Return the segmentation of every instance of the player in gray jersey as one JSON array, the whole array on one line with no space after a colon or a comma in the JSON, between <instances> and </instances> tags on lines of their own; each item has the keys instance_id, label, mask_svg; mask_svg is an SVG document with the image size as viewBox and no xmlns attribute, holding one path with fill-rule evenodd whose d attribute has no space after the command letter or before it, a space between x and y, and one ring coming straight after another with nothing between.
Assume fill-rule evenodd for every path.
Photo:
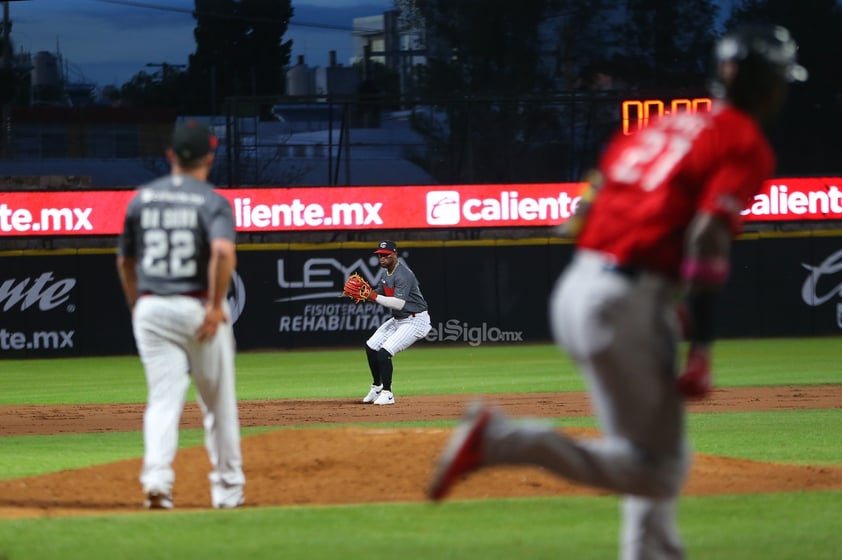
<instances>
[{"instance_id":1,"label":"player in gray jersey","mask_svg":"<svg viewBox=\"0 0 842 560\"><path fill-rule=\"evenodd\" d=\"M431 329L431 323L427 304L421 292L417 278L410 268L400 261L397 254L397 245L392 241L381 241L374 253L378 255L380 264L384 270L370 297L374 302L390 309L393 316L384 322L365 343L367 357L373 380L369 391L362 402L378 405L391 405L395 403L392 387L393 368L392 357L428 334Z\"/></svg>"},{"instance_id":2,"label":"player in gray jersey","mask_svg":"<svg viewBox=\"0 0 842 560\"><path fill-rule=\"evenodd\" d=\"M133 333L146 376L148 395L143 421L144 457L140 478L147 508L173 508L172 492L175 476L172 465L177 449L179 423L191 377L196 385L198 401L204 417L205 443L212 467L210 475L211 503L216 508L235 507L243 503L244 477L240 444L240 430L235 389L235 343L226 296L236 263L234 219L230 204L206 182L214 157L217 140L207 126L191 121L176 127L167 155L172 173L140 187L128 205L118 246L117 267L124 293L132 313Z\"/></svg>"}]
</instances>

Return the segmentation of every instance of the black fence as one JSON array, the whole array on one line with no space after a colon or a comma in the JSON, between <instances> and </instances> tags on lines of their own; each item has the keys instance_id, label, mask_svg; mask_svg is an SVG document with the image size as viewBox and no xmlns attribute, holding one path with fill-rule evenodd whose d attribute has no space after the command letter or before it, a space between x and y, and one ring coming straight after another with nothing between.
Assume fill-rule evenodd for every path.
<instances>
[{"instance_id":1,"label":"black fence","mask_svg":"<svg viewBox=\"0 0 842 560\"><path fill-rule=\"evenodd\" d=\"M287 186L554 182L580 179L584 169L593 165L604 141L613 130L636 130L671 110L704 110L707 106L698 92L583 91L524 98L452 97L445 98L293 96L263 98L228 98L219 114L192 116L212 124L221 140L212 181L221 186ZM168 169L163 155L173 123L188 116L155 109L98 106L92 107L20 107L12 110L0 154L0 179L7 175L73 177L65 187L92 185L117 188L130 187ZM106 169L109 161L117 161L128 170L122 176ZM17 181L2 187L27 188Z\"/></svg>"},{"instance_id":2,"label":"black fence","mask_svg":"<svg viewBox=\"0 0 842 560\"><path fill-rule=\"evenodd\" d=\"M607 138L614 132L639 130L669 113L709 111L712 102L705 92L696 90L645 91L588 89L517 98L485 97L298 96L227 98L219 114L192 116L211 123L222 140L211 180L221 186L280 186L507 183L574 181L596 162ZM82 184L116 188L133 186L167 170L163 154L174 121L188 116L165 110L100 106L96 107L15 107L5 125L0 152L0 186L4 175L40 175L89 176ZM779 158L778 176L818 176L839 174L837 155L842 147L836 124L842 114L842 102L812 110L810 120L799 114L807 109L801 92L795 92L779 125L769 132ZM106 169L108 162L117 162L127 171L120 175ZM12 167L15 173L4 172L4 163L24 162Z\"/></svg>"},{"instance_id":3,"label":"black fence","mask_svg":"<svg viewBox=\"0 0 842 560\"><path fill-rule=\"evenodd\" d=\"M539 240L402 244L401 259L416 272L429 305L433 328L425 344L470 345L550 341L546 304L554 282L572 254L572 246L549 239ZM236 318L235 327L239 350L359 346L388 315L382 305L356 304L339 296L344 278L355 270L372 280L379 271L368 244L346 243L299 248L267 245L241 248L235 281L229 299ZM121 294L112 252L81 249L77 251L6 253L0 259L0 358L78 356L134 353L129 314ZM735 242L732 275L720 305L719 334L723 337L771 337L833 335L842 332L842 237L773 234Z\"/></svg>"}]
</instances>

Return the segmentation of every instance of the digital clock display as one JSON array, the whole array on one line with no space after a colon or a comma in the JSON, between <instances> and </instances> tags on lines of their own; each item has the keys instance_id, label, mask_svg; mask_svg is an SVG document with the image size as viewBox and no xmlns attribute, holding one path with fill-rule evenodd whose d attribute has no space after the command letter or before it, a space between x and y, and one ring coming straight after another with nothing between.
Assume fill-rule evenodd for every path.
<instances>
[{"instance_id":1,"label":"digital clock display","mask_svg":"<svg viewBox=\"0 0 842 560\"><path fill-rule=\"evenodd\" d=\"M694 114L700 112L710 112L712 108L712 98L679 98L666 101L658 99L626 100L622 101L621 108L622 129L626 136L657 122L663 116L681 112Z\"/></svg>"}]
</instances>

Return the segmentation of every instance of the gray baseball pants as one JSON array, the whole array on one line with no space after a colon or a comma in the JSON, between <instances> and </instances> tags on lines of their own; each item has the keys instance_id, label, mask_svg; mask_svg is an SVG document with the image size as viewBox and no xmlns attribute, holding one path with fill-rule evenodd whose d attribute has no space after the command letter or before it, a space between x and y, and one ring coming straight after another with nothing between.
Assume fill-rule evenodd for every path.
<instances>
[{"instance_id":1,"label":"gray baseball pants","mask_svg":"<svg viewBox=\"0 0 842 560\"><path fill-rule=\"evenodd\" d=\"M683 401L675 389L678 325L675 307L676 286L665 278L644 272L620 273L603 254L579 250L556 286L550 300L551 324L555 340L581 367L602 432L600 438L579 440L568 437L550 425L506 420L500 413L494 416L486 433L485 464L535 464L571 480L624 495L620 539L620 557L624 560L680 559L685 557L676 522L677 500L689 469L689 447L685 439L685 415Z\"/></svg>"}]
</instances>

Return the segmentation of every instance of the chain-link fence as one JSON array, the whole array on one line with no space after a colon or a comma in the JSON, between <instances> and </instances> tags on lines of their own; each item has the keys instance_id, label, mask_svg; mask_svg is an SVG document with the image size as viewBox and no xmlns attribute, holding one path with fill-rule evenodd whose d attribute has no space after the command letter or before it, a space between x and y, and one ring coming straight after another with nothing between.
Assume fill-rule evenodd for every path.
<instances>
[{"instance_id":1,"label":"chain-link fence","mask_svg":"<svg viewBox=\"0 0 842 560\"><path fill-rule=\"evenodd\" d=\"M577 180L587 166L592 165L606 137L621 125L623 95L586 92L542 98L503 99L477 98L410 100L399 98L344 99L306 98L227 100L223 137L225 164L220 169L227 185L315 185L442 184L498 182L509 183Z\"/></svg>"},{"instance_id":2,"label":"chain-link fence","mask_svg":"<svg viewBox=\"0 0 842 560\"><path fill-rule=\"evenodd\" d=\"M295 97L227 99L221 115L191 115L212 124L221 141L212 180L221 186L282 186L504 183L578 180L585 168L593 164L608 133L622 126L622 104L632 93L582 91L535 98L460 98L414 99L391 97ZM38 167L52 161L50 175L97 175L95 162L123 161L127 176L111 186L95 176L88 183L95 186L130 187L167 168L162 156L174 121L189 117L168 111L105 107L82 110L32 107L14 111L0 169L14 161L17 169L33 168L18 175L38 175Z\"/></svg>"}]
</instances>

